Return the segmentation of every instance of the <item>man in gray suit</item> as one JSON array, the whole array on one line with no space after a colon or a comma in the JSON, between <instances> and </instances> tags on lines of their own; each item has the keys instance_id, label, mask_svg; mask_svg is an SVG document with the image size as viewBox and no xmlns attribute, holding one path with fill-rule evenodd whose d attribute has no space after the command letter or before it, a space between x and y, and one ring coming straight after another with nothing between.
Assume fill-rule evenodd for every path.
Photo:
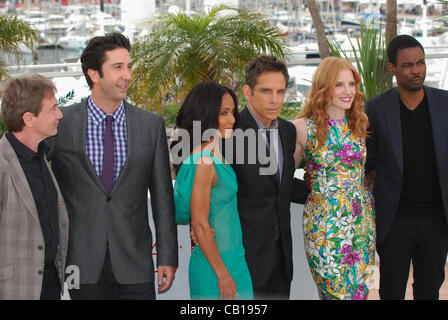
<instances>
[{"instance_id":1,"label":"man in gray suit","mask_svg":"<svg viewBox=\"0 0 448 320\"><path fill-rule=\"evenodd\" d=\"M27 74L5 81L2 90L2 116L8 130L0 140L0 300L11 299L32 299L59 300L63 289L68 236L68 217L61 193L46 159L45 153L48 147L43 140L56 134L62 114L57 105L54 93L56 89L51 81L37 74Z\"/></svg>"},{"instance_id":2,"label":"man in gray suit","mask_svg":"<svg viewBox=\"0 0 448 320\"><path fill-rule=\"evenodd\" d=\"M63 109L64 119L61 123L59 133L54 140L54 148L49 154L54 172L61 187L70 218L70 229L68 258L69 264L78 266L80 271L80 288L68 291L72 299L155 299L152 247L153 240L148 220L148 190L150 191L156 238L159 292L167 291L174 278L174 268L177 264L177 231L174 218L174 205L165 128L161 117L131 105L124 100L131 80L130 41L118 32L90 39L81 56L82 70L91 89L91 96L85 101Z\"/></svg>"},{"instance_id":3,"label":"man in gray suit","mask_svg":"<svg viewBox=\"0 0 448 320\"><path fill-rule=\"evenodd\" d=\"M367 153L366 174L377 170L374 182L374 193L376 210L377 248L380 259L380 299L404 299L411 260L413 265L413 287L414 299L438 299L439 291L445 276L444 270L448 249L448 115L448 92L424 85L426 70L424 49L416 39L407 35L400 35L391 40L388 46L389 69L396 78L397 87L369 100L366 106L370 124L370 134L367 140Z\"/></svg>"}]
</instances>

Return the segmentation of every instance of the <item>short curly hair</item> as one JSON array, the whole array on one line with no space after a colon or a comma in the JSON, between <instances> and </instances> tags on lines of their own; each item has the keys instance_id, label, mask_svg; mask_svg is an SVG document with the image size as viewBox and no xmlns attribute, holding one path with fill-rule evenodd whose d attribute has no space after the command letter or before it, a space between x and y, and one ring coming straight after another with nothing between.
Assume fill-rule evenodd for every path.
<instances>
[{"instance_id":1,"label":"short curly hair","mask_svg":"<svg viewBox=\"0 0 448 320\"><path fill-rule=\"evenodd\" d=\"M424 49L420 42L418 41L413 37L409 35L399 35L392 39L389 43L387 49L388 62L395 66L396 66L397 62L397 60L398 52L403 49L410 48L420 47L424 54Z\"/></svg>"}]
</instances>

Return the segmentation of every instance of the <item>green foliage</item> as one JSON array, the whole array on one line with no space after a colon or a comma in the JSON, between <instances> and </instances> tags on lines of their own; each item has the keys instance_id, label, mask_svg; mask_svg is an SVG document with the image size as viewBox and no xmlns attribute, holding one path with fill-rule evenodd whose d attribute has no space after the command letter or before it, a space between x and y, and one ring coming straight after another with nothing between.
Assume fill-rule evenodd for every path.
<instances>
[{"instance_id":1,"label":"green foliage","mask_svg":"<svg viewBox=\"0 0 448 320\"><path fill-rule=\"evenodd\" d=\"M349 37L349 42L353 52L357 69L362 79L361 88L367 99L371 98L382 93L388 89L391 83L391 76L387 67L387 46L385 42L381 37L381 30L371 28L361 23L361 33L354 43ZM343 51L340 43L334 39L329 41L330 48L332 55L350 60L350 53Z\"/></svg>"},{"instance_id":2,"label":"green foliage","mask_svg":"<svg viewBox=\"0 0 448 320\"><path fill-rule=\"evenodd\" d=\"M282 109L280 115L281 118L292 120L290 119L295 119L300 112L303 106L302 106L300 102L299 102L293 101L295 102L287 102L283 104Z\"/></svg>"},{"instance_id":3,"label":"green foliage","mask_svg":"<svg viewBox=\"0 0 448 320\"><path fill-rule=\"evenodd\" d=\"M0 117L0 137L3 136L3 135L7 130L5 125L1 116Z\"/></svg>"},{"instance_id":4,"label":"green foliage","mask_svg":"<svg viewBox=\"0 0 448 320\"><path fill-rule=\"evenodd\" d=\"M163 118L166 127L174 127L176 122L176 118L181 105L181 103L178 103L172 102L170 103L165 104L167 105L163 105L163 112L162 110Z\"/></svg>"},{"instance_id":5,"label":"green foliage","mask_svg":"<svg viewBox=\"0 0 448 320\"><path fill-rule=\"evenodd\" d=\"M63 107L64 106L74 98L75 94L75 92L73 88L72 90L65 94L65 95L58 98L57 103L59 107Z\"/></svg>"},{"instance_id":6,"label":"green foliage","mask_svg":"<svg viewBox=\"0 0 448 320\"><path fill-rule=\"evenodd\" d=\"M150 31L148 35L140 38L133 46L132 54L133 66L133 81L129 89L129 98L141 107L163 114L162 102L182 100L193 86L202 81L214 81L231 87L234 81L240 82L244 77L244 68L249 60L261 54L272 54L282 59L286 58L289 52L287 48L285 39L263 14L253 11L245 11L225 6L213 7L207 14L189 16L181 12L177 14L163 13L157 16L154 22L148 25Z\"/></svg>"},{"instance_id":7,"label":"green foliage","mask_svg":"<svg viewBox=\"0 0 448 320\"><path fill-rule=\"evenodd\" d=\"M20 49L20 45L24 45L32 50L38 42L39 38L37 29L28 22L24 21L12 14L0 14L0 50L8 54L15 55L17 58L17 64L21 62L22 53ZM0 58L0 80L7 77L6 66L4 62Z\"/></svg>"}]
</instances>

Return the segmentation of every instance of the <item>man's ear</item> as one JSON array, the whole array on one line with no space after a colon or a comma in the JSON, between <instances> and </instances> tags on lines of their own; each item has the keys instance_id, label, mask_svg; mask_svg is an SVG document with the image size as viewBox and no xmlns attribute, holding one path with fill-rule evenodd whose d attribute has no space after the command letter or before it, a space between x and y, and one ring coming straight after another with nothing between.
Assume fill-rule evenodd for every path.
<instances>
[{"instance_id":1,"label":"man's ear","mask_svg":"<svg viewBox=\"0 0 448 320\"><path fill-rule=\"evenodd\" d=\"M88 68L87 73L92 81L94 83L98 83L100 76L99 77L99 72L97 70L91 69L89 69Z\"/></svg>"},{"instance_id":2,"label":"man's ear","mask_svg":"<svg viewBox=\"0 0 448 320\"><path fill-rule=\"evenodd\" d=\"M388 64L389 70L389 71L394 77L395 75L395 69L396 67L391 63Z\"/></svg>"},{"instance_id":3,"label":"man's ear","mask_svg":"<svg viewBox=\"0 0 448 320\"><path fill-rule=\"evenodd\" d=\"M24 125L28 127L33 127L34 125L34 120L33 122L34 116L31 112L25 112L22 117Z\"/></svg>"},{"instance_id":4,"label":"man's ear","mask_svg":"<svg viewBox=\"0 0 448 320\"><path fill-rule=\"evenodd\" d=\"M246 83L243 87L243 93L246 99L248 100L252 97L253 93L252 92L252 88L247 84Z\"/></svg>"}]
</instances>

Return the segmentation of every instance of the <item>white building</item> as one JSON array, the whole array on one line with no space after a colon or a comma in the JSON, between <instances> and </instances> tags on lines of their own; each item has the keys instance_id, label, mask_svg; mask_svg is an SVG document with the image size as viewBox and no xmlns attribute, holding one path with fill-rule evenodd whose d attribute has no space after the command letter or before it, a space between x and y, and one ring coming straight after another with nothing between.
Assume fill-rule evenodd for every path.
<instances>
[{"instance_id":1,"label":"white building","mask_svg":"<svg viewBox=\"0 0 448 320\"><path fill-rule=\"evenodd\" d=\"M121 0L121 20L126 26L125 34L131 39L133 39L133 35L134 29L147 20L156 13L155 0Z\"/></svg>"},{"instance_id":2,"label":"white building","mask_svg":"<svg viewBox=\"0 0 448 320\"><path fill-rule=\"evenodd\" d=\"M231 7L238 8L239 6L239 0L205 0L203 1L204 11L208 11L211 8L215 6L222 5L226 5Z\"/></svg>"}]
</instances>

